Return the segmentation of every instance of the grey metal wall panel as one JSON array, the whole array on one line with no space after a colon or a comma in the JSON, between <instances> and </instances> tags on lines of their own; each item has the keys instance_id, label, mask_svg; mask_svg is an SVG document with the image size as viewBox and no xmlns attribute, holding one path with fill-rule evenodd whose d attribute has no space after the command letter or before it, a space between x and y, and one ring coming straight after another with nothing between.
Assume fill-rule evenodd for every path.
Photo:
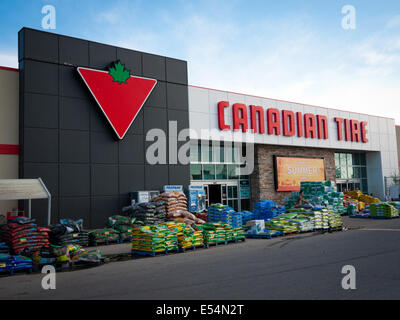
<instances>
[{"instance_id":1,"label":"grey metal wall panel","mask_svg":"<svg viewBox=\"0 0 400 320\"><path fill-rule=\"evenodd\" d=\"M166 108L167 103L167 99L166 82L160 81L159 80L156 86L150 96L147 100L145 104L145 108L149 106L149 107L153 107Z\"/></svg>"},{"instance_id":2,"label":"grey metal wall panel","mask_svg":"<svg viewBox=\"0 0 400 320\"><path fill-rule=\"evenodd\" d=\"M111 46L103 44L93 42L89 42L89 66L93 68L103 68L107 67L110 63L116 60L117 60L117 51L116 47Z\"/></svg>"},{"instance_id":3,"label":"grey metal wall panel","mask_svg":"<svg viewBox=\"0 0 400 320\"><path fill-rule=\"evenodd\" d=\"M115 139L111 134L105 133L95 132L91 134L91 143L90 141L91 149L91 159L92 163L113 164L118 162L118 144Z\"/></svg>"},{"instance_id":4,"label":"grey metal wall panel","mask_svg":"<svg viewBox=\"0 0 400 320\"><path fill-rule=\"evenodd\" d=\"M53 198L59 196L59 170L58 163L45 163L47 164L40 163L26 163L22 165L22 169L24 174L23 177L29 179L35 179L40 178L45 182L48 189Z\"/></svg>"},{"instance_id":5,"label":"grey metal wall panel","mask_svg":"<svg viewBox=\"0 0 400 320\"><path fill-rule=\"evenodd\" d=\"M77 66L89 66L89 41L63 36L59 36L59 64L65 64Z\"/></svg>"},{"instance_id":6,"label":"grey metal wall panel","mask_svg":"<svg viewBox=\"0 0 400 320\"><path fill-rule=\"evenodd\" d=\"M24 30L24 35L21 40L24 50L21 52L20 59L30 59L44 61L42 62L58 63L59 54L58 47L58 35L51 33L46 33L35 30L29 29Z\"/></svg>"},{"instance_id":7,"label":"grey metal wall panel","mask_svg":"<svg viewBox=\"0 0 400 320\"><path fill-rule=\"evenodd\" d=\"M90 196L90 166L87 164L60 164L60 197L83 196Z\"/></svg>"},{"instance_id":8,"label":"grey metal wall panel","mask_svg":"<svg viewBox=\"0 0 400 320\"><path fill-rule=\"evenodd\" d=\"M118 170L118 166L116 165L97 164L92 166L91 178L92 190L92 195L97 196L110 196L119 194L118 187L118 177L119 179Z\"/></svg>"},{"instance_id":9,"label":"grey metal wall panel","mask_svg":"<svg viewBox=\"0 0 400 320\"><path fill-rule=\"evenodd\" d=\"M176 84L172 83L167 83L167 105L169 109L189 110L188 109L188 95L187 86L185 85Z\"/></svg>"},{"instance_id":10,"label":"grey metal wall panel","mask_svg":"<svg viewBox=\"0 0 400 320\"><path fill-rule=\"evenodd\" d=\"M160 56L147 53L143 53L142 57L143 61L143 76L146 77L150 78L154 78L161 81L165 81L166 79L165 70L166 72L165 57Z\"/></svg>"},{"instance_id":11,"label":"grey metal wall panel","mask_svg":"<svg viewBox=\"0 0 400 320\"><path fill-rule=\"evenodd\" d=\"M24 98L26 102L25 106L24 115L24 122L26 127L54 128L54 129L58 128L58 96L50 95L37 94L27 93Z\"/></svg>"},{"instance_id":12,"label":"grey metal wall panel","mask_svg":"<svg viewBox=\"0 0 400 320\"><path fill-rule=\"evenodd\" d=\"M90 127L90 115L91 109L94 105L88 99L84 99L65 97L60 97L60 107L59 105L60 113L60 129L81 130L89 131Z\"/></svg>"},{"instance_id":13,"label":"grey metal wall panel","mask_svg":"<svg viewBox=\"0 0 400 320\"><path fill-rule=\"evenodd\" d=\"M187 63L186 61L178 60L179 59L166 58L166 80L169 82L187 85L188 83Z\"/></svg>"},{"instance_id":14,"label":"grey metal wall panel","mask_svg":"<svg viewBox=\"0 0 400 320\"><path fill-rule=\"evenodd\" d=\"M91 197L72 197L68 198L59 198L59 213L61 218L65 218L75 220L79 219L83 219L83 224L84 228L89 227L90 223L90 217Z\"/></svg>"},{"instance_id":15,"label":"grey metal wall panel","mask_svg":"<svg viewBox=\"0 0 400 320\"><path fill-rule=\"evenodd\" d=\"M31 128L25 128L24 135L23 160L27 162L32 162L41 163L45 162L56 163L59 161L58 142L58 129Z\"/></svg>"},{"instance_id":16,"label":"grey metal wall panel","mask_svg":"<svg viewBox=\"0 0 400 320\"><path fill-rule=\"evenodd\" d=\"M54 95L58 95L58 65L45 62L41 62L30 60L24 60L24 92L34 93Z\"/></svg>"},{"instance_id":17,"label":"grey metal wall panel","mask_svg":"<svg viewBox=\"0 0 400 320\"><path fill-rule=\"evenodd\" d=\"M143 135L126 135L124 139L119 142L119 164L143 164L145 160L144 147L143 139L144 139Z\"/></svg>"},{"instance_id":18,"label":"grey metal wall panel","mask_svg":"<svg viewBox=\"0 0 400 320\"><path fill-rule=\"evenodd\" d=\"M119 189L121 194L126 194L134 190L145 190L145 174L144 165L121 165L119 169Z\"/></svg>"},{"instance_id":19,"label":"grey metal wall panel","mask_svg":"<svg viewBox=\"0 0 400 320\"><path fill-rule=\"evenodd\" d=\"M85 131L69 130L60 130L60 141L59 145L60 151L60 163L89 163L90 157L90 141L89 132Z\"/></svg>"},{"instance_id":20,"label":"grey metal wall panel","mask_svg":"<svg viewBox=\"0 0 400 320\"><path fill-rule=\"evenodd\" d=\"M121 48L117 48L117 59L122 61L127 69L130 70L131 74L137 76L142 76L143 72L142 71L142 56L141 52L125 49Z\"/></svg>"}]
</instances>

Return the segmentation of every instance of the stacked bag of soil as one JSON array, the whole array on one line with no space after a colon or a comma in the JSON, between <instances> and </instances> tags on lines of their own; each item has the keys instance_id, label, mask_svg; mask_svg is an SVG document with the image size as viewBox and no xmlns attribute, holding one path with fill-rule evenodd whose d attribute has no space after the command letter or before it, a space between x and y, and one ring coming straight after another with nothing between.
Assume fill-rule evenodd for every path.
<instances>
[{"instance_id":1,"label":"stacked bag of soil","mask_svg":"<svg viewBox=\"0 0 400 320\"><path fill-rule=\"evenodd\" d=\"M154 226L150 226L134 227L132 234L132 250L137 251L142 251L155 253L162 252L177 250L178 248L178 235L179 229L174 222L166 222L168 223L161 224Z\"/></svg>"},{"instance_id":2,"label":"stacked bag of soil","mask_svg":"<svg viewBox=\"0 0 400 320\"><path fill-rule=\"evenodd\" d=\"M131 211L130 216L135 218L137 223L140 223L144 225L156 225L165 222L165 204L161 203L157 201L155 202L151 202L134 205Z\"/></svg>"},{"instance_id":3,"label":"stacked bag of soil","mask_svg":"<svg viewBox=\"0 0 400 320\"><path fill-rule=\"evenodd\" d=\"M0 254L6 254L8 255L10 250L9 249L8 245L4 242L0 242Z\"/></svg>"},{"instance_id":4,"label":"stacked bag of soil","mask_svg":"<svg viewBox=\"0 0 400 320\"><path fill-rule=\"evenodd\" d=\"M33 265L33 263L31 259L26 257L20 256L14 256L1 254L0 257L0 273L6 273L13 274L15 271L26 270L32 271Z\"/></svg>"},{"instance_id":5,"label":"stacked bag of soil","mask_svg":"<svg viewBox=\"0 0 400 320\"><path fill-rule=\"evenodd\" d=\"M88 246L89 240L88 231L83 230L83 220L81 219L75 221L68 219L62 219L59 224L57 224L50 226L50 242L55 245L59 246L63 246L69 244L75 244L83 246Z\"/></svg>"},{"instance_id":6,"label":"stacked bag of soil","mask_svg":"<svg viewBox=\"0 0 400 320\"><path fill-rule=\"evenodd\" d=\"M116 230L119 234L120 240L122 241L131 240L133 227L136 220L136 218L133 218L125 216L116 215L114 216L109 217L106 223L106 227L112 228Z\"/></svg>"},{"instance_id":7,"label":"stacked bag of soil","mask_svg":"<svg viewBox=\"0 0 400 320\"><path fill-rule=\"evenodd\" d=\"M195 215L185 210L179 210L181 209L177 210L176 210L168 212L167 216L168 220L177 222L181 222L185 223L189 225L197 224L201 224L205 223L205 221L196 217Z\"/></svg>"},{"instance_id":8,"label":"stacked bag of soil","mask_svg":"<svg viewBox=\"0 0 400 320\"><path fill-rule=\"evenodd\" d=\"M180 192L171 192L169 193L165 192L155 197L151 200L154 203L160 202L160 201L164 202L165 207L165 211L167 215L172 212L179 210L186 211L187 209L187 199L184 193Z\"/></svg>"},{"instance_id":9,"label":"stacked bag of soil","mask_svg":"<svg viewBox=\"0 0 400 320\"><path fill-rule=\"evenodd\" d=\"M132 237L132 250L137 251L142 251L155 253L160 252L166 252L165 239L165 235L166 237L165 230L160 229L156 226L143 226L141 227L137 227L133 228Z\"/></svg>"},{"instance_id":10,"label":"stacked bag of soil","mask_svg":"<svg viewBox=\"0 0 400 320\"><path fill-rule=\"evenodd\" d=\"M204 244L209 244L222 243L226 241L226 233L225 229L222 224L218 223L205 223L201 225L196 225L196 229L197 228L203 232L204 240Z\"/></svg>"},{"instance_id":11,"label":"stacked bag of soil","mask_svg":"<svg viewBox=\"0 0 400 320\"><path fill-rule=\"evenodd\" d=\"M93 251L88 252L80 246L76 244L70 244L63 246L51 246L47 248L43 248L40 250L35 252L31 257L33 262L35 266L47 265L48 264L57 265L62 267L64 265L69 265L71 262L76 264L77 263L85 265L91 263L98 263L102 262L101 257L101 252Z\"/></svg>"},{"instance_id":12,"label":"stacked bag of soil","mask_svg":"<svg viewBox=\"0 0 400 320\"><path fill-rule=\"evenodd\" d=\"M100 244L107 244L112 243L119 242L119 233L117 230L110 228L105 228L103 229L97 229L89 231L89 241L90 245L96 246Z\"/></svg>"},{"instance_id":13,"label":"stacked bag of soil","mask_svg":"<svg viewBox=\"0 0 400 320\"><path fill-rule=\"evenodd\" d=\"M49 238L48 233L50 230L46 228L38 228L34 221L25 217L21 217L11 221L7 224L1 227L1 237L2 241L6 243L13 253L18 254L24 252L28 252L49 246Z\"/></svg>"}]
</instances>

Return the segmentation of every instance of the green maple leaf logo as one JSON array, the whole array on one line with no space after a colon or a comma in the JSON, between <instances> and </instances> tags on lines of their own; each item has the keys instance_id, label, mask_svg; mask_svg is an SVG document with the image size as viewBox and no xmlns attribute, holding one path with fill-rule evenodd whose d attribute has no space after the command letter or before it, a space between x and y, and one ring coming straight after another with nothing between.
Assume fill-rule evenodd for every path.
<instances>
[{"instance_id":1,"label":"green maple leaf logo","mask_svg":"<svg viewBox=\"0 0 400 320\"><path fill-rule=\"evenodd\" d=\"M112 77L113 78L113 82L118 82L119 84L123 83L127 84L127 79L129 79L130 75L130 73L120 61L114 63L114 67L110 67L109 69L109 73Z\"/></svg>"}]
</instances>

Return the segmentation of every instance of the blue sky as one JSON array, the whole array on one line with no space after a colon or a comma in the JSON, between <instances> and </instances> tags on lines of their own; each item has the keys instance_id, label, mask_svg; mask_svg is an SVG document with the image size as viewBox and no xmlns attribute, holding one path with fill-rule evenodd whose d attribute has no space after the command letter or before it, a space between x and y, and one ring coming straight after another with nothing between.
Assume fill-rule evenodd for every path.
<instances>
[{"instance_id":1,"label":"blue sky","mask_svg":"<svg viewBox=\"0 0 400 320\"><path fill-rule=\"evenodd\" d=\"M270 1L212 0L202 1L174 0L117 0L113 1L97 0L16 0L12 1L0 0L1 33L0 38L0 65L17 67L17 31L24 26L40 29L42 17L41 8L47 4L55 5L57 26L54 32L182 59L188 61L190 84L341 109L391 117L400 125L400 1L336 0L314 1ZM344 5L353 5L356 10L356 30L344 30L341 25L343 15L340 11Z\"/></svg>"}]
</instances>

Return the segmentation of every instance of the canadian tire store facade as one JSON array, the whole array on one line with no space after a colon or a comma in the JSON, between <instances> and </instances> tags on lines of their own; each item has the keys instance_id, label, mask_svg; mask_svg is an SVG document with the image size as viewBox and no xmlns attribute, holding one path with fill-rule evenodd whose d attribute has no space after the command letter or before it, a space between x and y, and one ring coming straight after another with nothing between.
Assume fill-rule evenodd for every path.
<instances>
[{"instance_id":1,"label":"canadian tire store facade","mask_svg":"<svg viewBox=\"0 0 400 320\"><path fill-rule=\"evenodd\" d=\"M250 209L254 200L267 199L282 202L293 186L277 174L279 170L295 174L319 174L319 179L336 180L339 190L359 189L379 197L384 198L384 178L399 169L394 119L384 118L192 86L188 85L187 63L183 61L25 28L19 32L19 70L0 69L1 119L10 119L1 127L0 178L42 178L52 195L52 222L65 218L84 218L86 227L101 227L108 216L119 213L122 207L129 203L128 192L143 190L162 190L165 185L202 185L206 190L208 204L219 202L230 205L237 210ZM111 64L119 60L124 64L135 81L152 81L157 82L137 106L137 110L121 128L114 124L123 117L113 115L102 107L102 99L112 98L99 96L103 91L92 85L90 77L77 70L107 74ZM161 164L150 164L145 154L156 139L148 132L154 129L160 129L168 134L166 159L171 160L171 143L178 149L190 144L190 163L171 161ZM46 201L33 201L32 215L42 223L46 217ZM242 156L251 154L254 159L254 170L247 174L239 174L235 169L243 165ZM18 205L14 202L7 202L0 207L1 215ZM180 131L191 128L190 138L184 139L177 138ZM239 132L247 143L244 149L235 138ZM177 124L177 131L170 130L171 120ZM318 163L318 171L306 163ZM202 130L217 133L212 135L202 135ZM296 161L307 169L293 166ZM27 204L19 203L21 209Z\"/></svg>"}]
</instances>

